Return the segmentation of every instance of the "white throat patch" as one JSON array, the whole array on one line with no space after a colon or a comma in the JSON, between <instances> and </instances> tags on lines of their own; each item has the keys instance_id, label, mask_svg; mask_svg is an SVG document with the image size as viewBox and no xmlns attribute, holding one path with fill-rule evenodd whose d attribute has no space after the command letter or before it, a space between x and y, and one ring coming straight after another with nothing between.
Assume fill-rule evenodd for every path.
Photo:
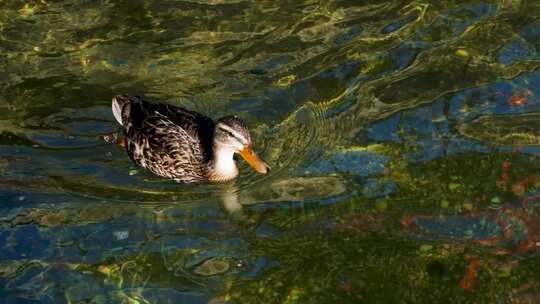
<instances>
[{"instance_id":1,"label":"white throat patch","mask_svg":"<svg viewBox=\"0 0 540 304\"><path fill-rule=\"evenodd\" d=\"M235 178L238 174L238 169L235 162L233 157L234 151L227 149L221 149L214 152L214 161L212 170L210 173L210 177L212 180L221 181L229 180Z\"/></svg>"}]
</instances>

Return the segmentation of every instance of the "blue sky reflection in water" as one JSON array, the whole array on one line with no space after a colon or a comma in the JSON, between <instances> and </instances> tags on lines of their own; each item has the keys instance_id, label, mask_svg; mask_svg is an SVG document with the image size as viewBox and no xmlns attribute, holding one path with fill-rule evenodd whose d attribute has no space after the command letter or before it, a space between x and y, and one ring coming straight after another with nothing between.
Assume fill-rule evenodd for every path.
<instances>
[{"instance_id":1,"label":"blue sky reflection in water","mask_svg":"<svg viewBox=\"0 0 540 304\"><path fill-rule=\"evenodd\" d=\"M532 1L323 1L28 1L0 2L0 185L0 297L6 303L291 303L384 302L534 303L540 298L538 245L540 241L538 210L540 122L540 5ZM180 185L153 176L132 164L123 149L105 143L101 136L118 130L110 109L111 97L123 93L138 94L196 110L215 118L234 112L249 121L256 148L274 169L268 176L257 175L239 159L241 174L234 185Z\"/></svg>"}]
</instances>

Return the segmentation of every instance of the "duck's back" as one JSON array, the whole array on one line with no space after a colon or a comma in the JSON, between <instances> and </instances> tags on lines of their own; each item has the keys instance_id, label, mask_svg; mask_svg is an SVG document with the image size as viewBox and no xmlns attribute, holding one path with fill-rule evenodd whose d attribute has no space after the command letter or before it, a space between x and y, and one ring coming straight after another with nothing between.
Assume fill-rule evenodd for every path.
<instances>
[{"instance_id":1,"label":"duck's back","mask_svg":"<svg viewBox=\"0 0 540 304\"><path fill-rule=\"evenodd\" d=\"M193 182L207 179L207 164L212 154L212 141L214 129L214 123L210 118L199 113L171 105L146 101L138 97L131 97L122 95L113 98L113 112L116 118L123 126L126 142L126 150L131 159L136 163L158 175L174 179L180 182Z\"/></svg>"}]
</instances>

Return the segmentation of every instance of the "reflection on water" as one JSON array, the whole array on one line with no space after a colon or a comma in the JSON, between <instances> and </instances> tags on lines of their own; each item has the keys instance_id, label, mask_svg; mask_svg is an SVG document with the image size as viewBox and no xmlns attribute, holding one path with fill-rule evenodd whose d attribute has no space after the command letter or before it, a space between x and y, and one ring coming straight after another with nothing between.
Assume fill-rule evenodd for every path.
<instances>
[{"instance_id":1,"label":"reflection on water","mask_svg":"<svg viewBox=\"0 0 540 304\"><path fill-rule=\"evenodd\" d=\"M538 174L538 102L540 94L540 6L533 1L292 1L21 1L11 0L0 3L0 140L0 295L8 303L112 303L331 302L525 302L538 302L537 254L536 193L540 184ZM273 169L269 175L259 176L239 160L241 175L234 185L181 185L156 177L134 165L120 147L106 144L101 136L118 130L110 109L111 97L122 93L137 94L187 107L215 118L234 112L249 121L257 150Z\"/></svg>"}]
</instances>

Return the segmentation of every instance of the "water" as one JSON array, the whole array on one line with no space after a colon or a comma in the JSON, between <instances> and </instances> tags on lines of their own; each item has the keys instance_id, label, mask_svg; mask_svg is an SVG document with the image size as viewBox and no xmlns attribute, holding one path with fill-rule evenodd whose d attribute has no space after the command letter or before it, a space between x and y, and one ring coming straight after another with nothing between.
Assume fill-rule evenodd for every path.
<instances>
[{"instance_id":1,"label":"water","mask_svg":"<svg viewBox=\"0 0 540 304\"><path fill-rule=\"evenodd\" d=\"M540 242L539 205L540 133L536 121L540 107L540 5L533 1L226 1L7 1L0 3L0 293L3 303L326 303L348 302L483 303L537 302L540 295L538 246ZM214 118L234 113L248 120L257 150L274 169L269 175L259 176L239 160L241 175L233 185L180 185L154 176L135 166L120 147L104 143L101 136L119 130L110 110L111 97L123 93L136 94L197 110Z\"/></svg>"}]
</instances>

